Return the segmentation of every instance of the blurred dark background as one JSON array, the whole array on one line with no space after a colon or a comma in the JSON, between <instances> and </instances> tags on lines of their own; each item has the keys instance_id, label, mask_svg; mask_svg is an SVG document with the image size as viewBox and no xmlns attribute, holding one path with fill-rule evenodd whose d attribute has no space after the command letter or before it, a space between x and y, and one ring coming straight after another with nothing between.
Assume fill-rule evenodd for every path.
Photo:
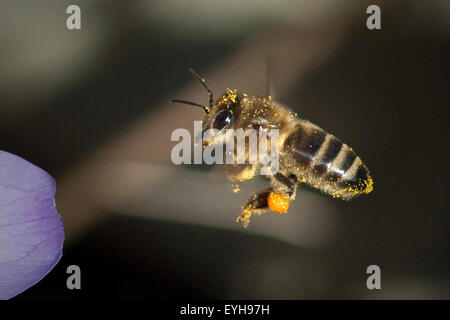
<instances>
[{"instance_id":1,"label":"blurred dark background","mask_svg":"<svg viewBox=\"0 0 450 320\"><path fill-rule=\"evenodd\" d=\"M265 1L245 4L235 1L225 4L194 0L189 9L181 1L81 1L82 30L70 31L65 28L65 1L5 2L1 5L0 58L0 149L18 154L50 172L57 179L57 205L67 231L63 259L45 279L15 299L151 298L234 299L421 299L450 299L449 210L448 92L450 35L449 6L444 0L425 4L419 1L374 2L306 1ZM241 204L252 192L244 190L241 199L232 194L221 168L175 168L170 162L170 131L176 127L192 128L192 121L203 116L198 110L166 103L170 97L206 101L206 95L185 70L195 65L218 96L227 86L247 89L249 94L265 94L264 57L268 52L275 57L274 83L278 83L277 99L354 147L373 173L375 190L370 195L348 202L331 199L310 190L299 190L298 200L287 216L264 215L254 220L246 231L233 222ZM371 31L366 28L366 6L377 3L382 9L382 30ZM82 289L71 291L66 288L66 268L73 263L82 269ZM373 263L382 269L382 290L366 289L366 268ZM99 173L99 168L112 166Z\"/></svg>"}]
</instances>

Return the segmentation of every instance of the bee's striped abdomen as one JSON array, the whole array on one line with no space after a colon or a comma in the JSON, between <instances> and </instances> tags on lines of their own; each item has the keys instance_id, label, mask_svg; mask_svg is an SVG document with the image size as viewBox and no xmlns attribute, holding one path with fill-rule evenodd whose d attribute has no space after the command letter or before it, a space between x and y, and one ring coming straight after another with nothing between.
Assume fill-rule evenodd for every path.
<instances>
[{"instance_id":1,"label":"bee's striped abdomen","mask_svg":"<svg viewBox=\"0 0 450 320\"><path fill-rule=\"evenodd\" d=\"M294 132L291 133L287 138L284 144L284 148L293 159L295 163L299 165L303 168L309 168L313 161L316 154L322 145L326 137L326 133L322 130L316 130L313 135L305 126L298 125Z\"/></svg>"},{"instance_id":2,"label":"bee's striped abdomen","mask_svg":"<svg viewBox=\"0 0 450 320\"><path fill-rule=\"evenodd\" d=\"M302 120L296 128L286 139L284 143L284 148L285 156L290 160L285 163L294 163L294 167L289 168L290 171L294 171L299 178L310 185L323 191L335 197L349 199L359 194L368 193L372 190L372 180L367 168L353 150L334 136L326 132L312 123Z\"/></svg>"}]
</instances>

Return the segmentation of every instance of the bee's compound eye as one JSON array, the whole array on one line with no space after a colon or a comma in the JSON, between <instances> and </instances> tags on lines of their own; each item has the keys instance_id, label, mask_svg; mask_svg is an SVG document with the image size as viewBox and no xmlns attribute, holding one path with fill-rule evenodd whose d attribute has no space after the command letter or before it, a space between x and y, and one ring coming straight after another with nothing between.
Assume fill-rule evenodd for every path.
<instances>
[{"instance_id":1,"label":"bee's compound eye","mask_svg":"<svg viewBox=\"0 0 450 320\"><path fill-rule=\"evenodd\" d=\"M215 117L215 119L213 124L213 128L220 130L230 123L231 123L232 119L232 113L230 110L226 109L222 111Z\"/></svg>"}]
</instances>

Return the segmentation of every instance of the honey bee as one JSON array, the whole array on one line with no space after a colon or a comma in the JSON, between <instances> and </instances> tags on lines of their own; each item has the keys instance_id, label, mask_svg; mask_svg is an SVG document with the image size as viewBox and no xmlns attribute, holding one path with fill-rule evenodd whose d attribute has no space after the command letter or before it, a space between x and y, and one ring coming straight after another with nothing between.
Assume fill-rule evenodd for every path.
<instances>
[{"instance_id":1,"label":"honey bee","mask_svg":"<svg viewBox=\"0 0 450 320\"><path fill-rule=\"evenodd\" d=\"M287 213L290 202L295 199L297 187L302 184L307 185L335 198L349 200L357 196L370 193L373 189L373 180L368 169L354 150L333 135L328 133L318 126L305 119L298 118L296 113L287 107L275 101L270 97L251 97L236 90L227 89L224 94L215 101L212 92L207 86L205 80L191 67L190 72L198 79L209 94L209 102L207 106L184 100L174 99L170 101L202 107L206 114L203 120L203 131L212 128L221 130L225 128L240 129L262 129L275 128L279 130L278 142L279 160L279 170L269 176L271 186L252 195L242 208L241 214L237 219L244 227L248 226L252 214L259 215L269 209L279 213ZM252 179L261 167L261 162L254 164L239 164L227 165L229 179L235 184L247 180Z\"/></svg>"}]
</instances>

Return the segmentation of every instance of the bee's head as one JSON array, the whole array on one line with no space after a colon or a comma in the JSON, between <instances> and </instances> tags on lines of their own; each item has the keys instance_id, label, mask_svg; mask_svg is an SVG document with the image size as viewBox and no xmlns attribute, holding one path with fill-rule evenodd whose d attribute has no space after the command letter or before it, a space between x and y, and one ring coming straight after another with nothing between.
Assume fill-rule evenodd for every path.
<instances>
[{"instance_id":1,"label":"bee's head","mask_svg":"<svg viewBox=\"0 0 450 320\"><path fill-rule=\"evenodd\" d=\"M233 128L233 120L240 106L241 96L236 90L227 89L223 95L214 103L212 91L207 86L204 79L198 75L196 71L191 68L188 70L198 79L209 94L209 105L205 106L200 104L184 100L174 99L170 101L177 102L202 107L206 114L203 119L202 135L210 129L216 130L215 139L204 141L204 145L211 144L212 140L217 141L219 136L220 136L224 133L226 129Z\"/></svg>"},{"instance_id":2,"label":"bee's head","mask_svg":"<svg viewBox=\"0 0 450 320\"><path fill-rule=\"evenodd\" d=\"M227 89L221 97L206 110L207 114L204 116L203 120L202 137L210 128L215 130L214 139L204 139L203 144L207 145L215 141L220 141L225 135L226 129L235 129L235 118L238 113L241 97L236 90Z\"/></svg>"},{"instance_id":3,"label":"bee's head","mask_svg":"<svg viewBox=\"0 0 450 320\"><path fill-rule=\"evenodd\" d=\"M227 89L225 93L210 107L208 108L207 113L204 117L203 122L203 130L206 130L210 128L215 129L221 131L228 128L232 128L233 126L234 115L237 113L240 103L241 98L240 97L236 90Z\"/></svg>"}]
</instances>

